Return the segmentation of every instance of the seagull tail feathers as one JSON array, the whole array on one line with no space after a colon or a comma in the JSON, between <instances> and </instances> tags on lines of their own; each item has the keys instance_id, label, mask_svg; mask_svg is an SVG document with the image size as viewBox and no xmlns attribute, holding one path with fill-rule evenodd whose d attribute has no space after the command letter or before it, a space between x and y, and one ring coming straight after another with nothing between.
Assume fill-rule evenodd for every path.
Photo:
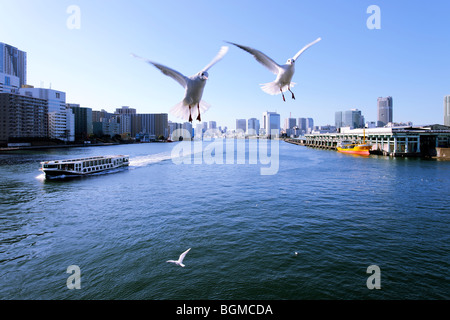
<instances>
[{"instance_id":1,"label":"seagull tail feathers","mask_svg":"<svg viewBox=\"0 0 450 320\"><path fill-rule=\"evenodd\" d=\"M285 92L288 90L288 86L286 85L280 88L280 84L275 81L269 83L261 84L261 89L265 92L271 95L277 95L281 93L281 92ZM290 83L290 88L294 87L295 83L293 82Z\"/></svg>"},{"instance_id":2,"label":"seagull tail feathers","mask_svg":"<svg viewBox=\"0 0 450 320\"><path fill-rule=\"evenodd\" d=\"M170 109L170 113L176 117L182 119L186 121L189 121L189 105L188 105L183 101L181 101ZM210 105L206 102L202 100L201 102L200 100L200 112L202 116L204 112L206 112L210 107ZM198 115L198 109L196 105L191 105L191 115L192 119L196 119Z\"/></svg>"}]
</instances>

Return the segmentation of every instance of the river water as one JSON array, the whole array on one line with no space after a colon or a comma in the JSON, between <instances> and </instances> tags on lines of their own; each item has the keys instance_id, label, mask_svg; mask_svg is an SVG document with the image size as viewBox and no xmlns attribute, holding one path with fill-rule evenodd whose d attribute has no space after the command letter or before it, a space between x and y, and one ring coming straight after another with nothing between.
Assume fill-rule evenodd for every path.
<instances>
[{"instance_id":1,"label":"river water","mask_svg":"<svg viewBox=\"0 0 450 320\"><path fill-rule=\"evenodd\" d=\"M448 273L450 265L450 162L407 158L369 157L346 155L331 151L312 149L283 142L267 142L232 141L224 141L223 162L210 163L211 157L219 155L221 142L173 143L157 143L15 152L0 155L0 299L146 299L151 300L208 299L293 300L316 299L450 299L450 285ZM40 161L123 153L130 156L130 167L88 177L47 181L38 170ZM167 262L189 248L183 268ZM69 265L78 267L79 289L69 289L76 272L68 271ZM379 273L368 272L368 266L378 266ZM381 287L369 289L368 281Z\"/></svg>"}]
</instances>

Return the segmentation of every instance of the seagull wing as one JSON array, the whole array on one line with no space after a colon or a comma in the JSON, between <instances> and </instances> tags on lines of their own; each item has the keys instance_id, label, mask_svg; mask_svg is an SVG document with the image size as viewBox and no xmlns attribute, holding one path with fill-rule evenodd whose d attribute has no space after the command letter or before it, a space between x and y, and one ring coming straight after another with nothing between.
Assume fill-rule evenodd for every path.
<instances>
[{"instance_id":1,"label":"seagull wing","mask_svg":"<svg viewBox=\"0 0 450 320\"><path fill-rule=\"evenodd\" d=\"M190 247L189 249L182 253L179 258L178 260L179 264L180 262L181 264L184 259L186 255L191 249Z\"/></svg>"},{"instance_id":2,"label":"seagull wing","mask_svg":"<svg viewBox=\"0 0 450 320\"><path fill-rule=\"evenodd\" d=\"M272 59L260 51L249 47L230 42L228 42L228 43L232 44L253 55L256 60L271 71L272 73L277 74L278 74L281 67Z\"/></svg>"},{"instance_id":3,"label":"seagull wing","mask_svg":"<svg viewBox=\"0 0 450 320\"><path fill-rule=\"evenodd\" d=\"M226 46L222 46L218 53L210 63L201 70L203 71L207 71L215 64L223 58L228 51L229 48Z\"/></svg>"},{"instance_id":4,"label":"seagull wing","mask_svg":"<svg viewBox=\"0 0 450 320\"><path fill-rule=\"evenodd\" d=\"M312 42L307 45L300 50L293 58L294 61L296 61L299 56L306 50L313 45L321 40L320 36L319 38Z\"/></svg>"},{"instance_id":5,"label":"seagull wing","mask_svg":"<svg viewBox=\"0 0 450 320\"><path fill-rule=\"evenodd\" d=\"M165 75L170 77L176 81L182 86L186 89L188 78L179 72L163 65L156 63L144 58L142 58L136 55L132 54L132 56L138 59L144 60L146 62L153 65L157 68Z\"/></svg>"}]
</instances>

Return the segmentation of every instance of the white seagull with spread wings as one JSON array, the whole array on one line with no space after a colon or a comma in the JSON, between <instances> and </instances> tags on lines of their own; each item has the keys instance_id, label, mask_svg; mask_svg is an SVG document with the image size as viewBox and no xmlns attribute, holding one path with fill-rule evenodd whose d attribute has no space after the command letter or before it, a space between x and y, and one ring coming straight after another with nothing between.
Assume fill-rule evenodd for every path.
<instances>
[{"instance_id":1,"label":"white seagull with spread wings","mask_svg":"<svg viewBox=\"0 0 450 320\"><path fill-rule=\"evenodd\" d=\"M201 122L201 118L200 114L208 110L210 106L205 101L201 100L202 98L204 88L209 75L207 71L215 64L222 59L228 50L228 46L223 46L213 60L205 67L200 71L194 75L187 77L177 71L165 66L140 57L132 54L135 58L141 59L153 65L160 70L163 74L172 78L185 88L185 95L183 100L172 108L170 112L176 116L192 123L192 117L197 115L196 119ZM194 108L194 110L190 109Z\"/></svg>"},{"instance_id":2,"label":"white seagull with spread wings","mask_svg":"<svg viewBox=\"0 0 450 320\"><path fill-rule=\"evenodd\" d=\"M180 255L178 260L169 260L165 262L176 263L174 264L178 265L182 267L184 267L186 266L182 263L186 255L191 249L190 247L189 249L184 252Z\"/></svg>"},{"instance_id":3,"label":"white seagull with spread wings","mask_svg":"<svg viewBox=\"0 0 450 320\"><path fill-rule=\"evenodd\" d=\"M285 98L283 92L289 90L292 94L292 99L295 99L294 93L289 89L295 85L295 83L291 81L295 71L295 62L304 51L313 45L321 40L321 38L319 38L307 45L298 52L294 57L287 60L286 64L282 65L277 64L276 62L266 55L260 51L249 47L230 42L227 42L234 45L253 55L256 60L268 69L277 76L276 81L264 84L261 84L263 91L269 94L274 95L281 93L285 102Z\"/></svg>"}]
</instances>

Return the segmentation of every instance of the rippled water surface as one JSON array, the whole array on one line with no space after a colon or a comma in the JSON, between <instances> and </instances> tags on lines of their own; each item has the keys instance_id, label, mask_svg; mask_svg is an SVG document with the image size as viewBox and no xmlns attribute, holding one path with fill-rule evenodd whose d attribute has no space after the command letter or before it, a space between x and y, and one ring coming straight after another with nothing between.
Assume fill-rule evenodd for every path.
<instances>
[{"instance_id":1,"label":"rippled water surface","mask_svg":"<svg viewBox=\"0 0 450 320\"><path fill-rule=\"evenodd\" d=\"M20 152L0 155L0 299L449 299L450 238L449 234L450 162L415 159L396 159L375 156L361 157L341 154L333 151L316 150L279 142L279 171L273 175L261 175L262 163L252 164L247 156L246 164L175 164L170 151L178 144L146 144ZM60 181L46 181L38 170L39 161L104 154L130 154L130 167L105 174ZM381 271L381 290L369 290L365 284L369 276L366 272L369 265L378 265ZM81 290L69 290L66 285L69 265L78 265L81 271ZM192 248L185 259L185 269L165 261L176 258L188 248Z\"/></svg>"}]
</instances>

